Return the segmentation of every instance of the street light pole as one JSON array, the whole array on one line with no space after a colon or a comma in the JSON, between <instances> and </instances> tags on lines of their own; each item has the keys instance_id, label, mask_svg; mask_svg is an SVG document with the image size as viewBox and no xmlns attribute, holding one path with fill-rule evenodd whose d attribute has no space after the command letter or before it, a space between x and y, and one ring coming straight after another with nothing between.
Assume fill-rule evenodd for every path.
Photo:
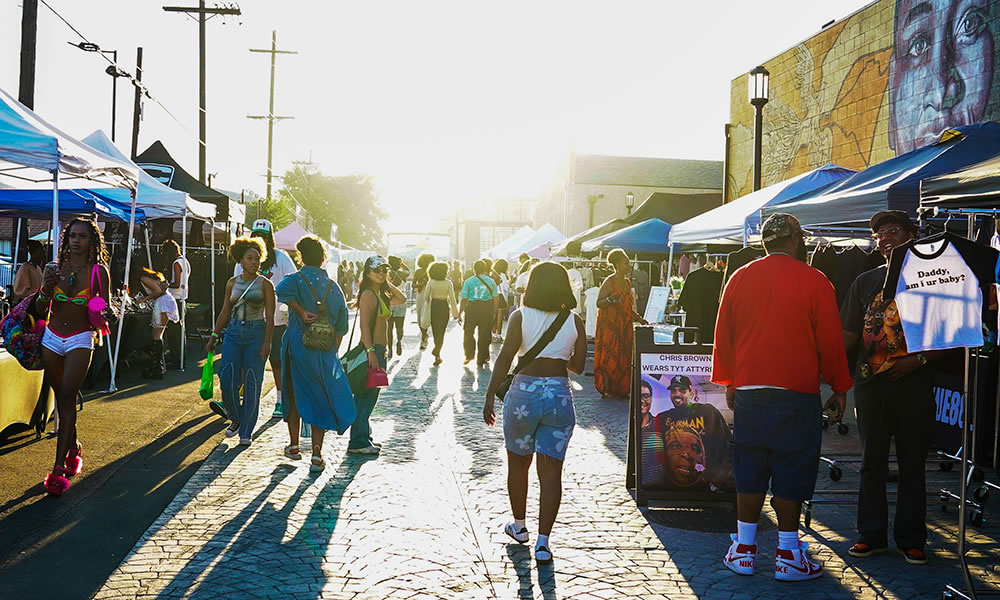
<instances>
[{"instance_id":1,"label":"street light pole","mask_svg":"<svg viewBox=\"0 0 1000 600\"><path fill-rule=\"evenodd\" d=\"M634 199L634 195L631 191L626 194L626 198L625 205L627 209L627 214L630 216L633 209L635 200Z\"/></svg>"},{"instance_id":2,"label":"street light pole","mask_svg":"<svg viewBox=\"0 0 1000 600\"><path fill-rule=\"evenodd\" d=\"M762 66L757 66L749 73L749 100L755 109L754 122L754 145L753 168L753 191L758 191L761 187L763 121L762 109L769 99L769 72Z\"/></svg>"},{"instance_id":3,"label":"street light pole","mask_svg":"<svg viewBox=\"0 0 1000 600\"><path fill-rule=\"evenodd\" d=\"M117 50L102 50L97 44L89 42L82 42L76 43L68 42L69 44L86 52L92 52L112 55L112 64L105 69L105 72L112 77L111 129L111 139L113 143L116 138L117 88L117 77L131 77L128 73L118 68L117 63Z\"/></svg>"}]
</instances>

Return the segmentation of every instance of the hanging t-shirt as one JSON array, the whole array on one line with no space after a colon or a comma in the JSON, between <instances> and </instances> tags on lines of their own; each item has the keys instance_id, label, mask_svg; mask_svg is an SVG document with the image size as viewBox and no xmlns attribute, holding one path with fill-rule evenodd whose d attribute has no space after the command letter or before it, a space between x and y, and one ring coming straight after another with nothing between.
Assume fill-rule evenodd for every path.
<instances>
[{"instance_id":1,"label":"hanging t-shirt","mask_svg":"<svg viewBox=\"0 0 1000 600\"><path fill-rule=\"evenodd\" d=\"M912 241L893 250L882 294L884 302L894 301L910 353L964 347L981 347L984 343L982 328L983 324L984 298L989 298L989 287L996 282L996 270L998 251L950 233L943 233L928 238Z\"/></svg>"},{"instance_id":2,"label":"hanging t-shirt","mask_svg":"<svg viewBox=\"0 0 1000 600\"><path fill-rule=\"evenodd\" d=\"M685 326L699 328L698 340L702 343L712 343L718 314L720 295L724 273L703 268L691 272L683 286L678 302L686 313Z\"/></svg>"},{"instance_id":3,"label":"hanging t-shirt","mask_svg":"<svg viewBox=\"0 0 1000 600\"><path fill-rule=\"evenodd\" d=\"M841 324L843 330L857 334L859 338L854 379L856 387L864 386L873 381L874 376L887 370L896 359L907 354L906 338L901 325L895 303L883 301L882 290L886 276L886 264L859 275L849 289L841 308Z\"/></svg>"},{"instance_id":4,"label":"hanging t-shirt","mask_svg":"<svg viewBox=\"0 0 1000 600\"><path fill-rule=\"evenodd\" d=\"M765 253L762 248L746 247L731 253L727 257L726 268L723 280L724 286L736 271L740 268L759 258L765 257Z\"/></svg>"}]
</instances>

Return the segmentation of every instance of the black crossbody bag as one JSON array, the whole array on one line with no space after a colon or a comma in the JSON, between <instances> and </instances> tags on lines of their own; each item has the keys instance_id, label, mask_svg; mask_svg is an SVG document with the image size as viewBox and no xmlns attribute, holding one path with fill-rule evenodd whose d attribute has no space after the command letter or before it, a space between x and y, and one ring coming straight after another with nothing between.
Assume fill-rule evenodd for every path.
<instances>
[{"instance_id":1,"label":"black crossbody bag","mask_svg":"<svg viewBox=\"0 0 1000 600\"><path fill-rule=\"evenodd\" d=\"M570 310L564 310L559 313L554 321L529 351L519 359L516 367L513 372L506 375L498 387L496 393L496 397L502 401L507 393L512 383L514 377L524 368L537 357L540 352L552 341L567 319L570 313Z\"/></svg>"}]
</instances>

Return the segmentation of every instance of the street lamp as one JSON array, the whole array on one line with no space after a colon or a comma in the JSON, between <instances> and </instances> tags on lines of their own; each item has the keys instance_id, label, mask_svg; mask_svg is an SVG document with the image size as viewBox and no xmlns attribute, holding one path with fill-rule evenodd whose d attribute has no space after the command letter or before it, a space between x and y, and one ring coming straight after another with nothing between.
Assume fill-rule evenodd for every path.
<instances>
[{"instance_id":1,"label":"street lamp","mask_svg":"<svg viewBox=\"0 0 1000 600\"><path fill-rule=\"evenodd\" d=\"M105 72L112 77L112 98L111 139L114 143L116 135L116 111L117 89L117 78L122 77L131 78L130 74L122 70L117 67L117 50L102 50L97 44L89 42L82 42L76 43L68 42L69 44L86 52L94 52L112 55L112 64L108 66Z\"/></svg>"},{"instance_id":2,"label":"street lamp","mask_svg":"<svg viewBox=\"0 0 1000 600\"><path fill-rule=\"evenodd\" d=\"M753 186L753 191L759 190L761 186L761 179L763 120L762 110L769 100L769 72L762 66L757 66L749 73L749 100L755 109L754 124Z\"/></svg>"},{"instance_id":3,"label":"street lamp","mask_svg":"<svg viewBox=\"0 0 1000 600\"><path fill-rule=\"evenodd\" d=\"M625 205L627 209L629 215L630 215L634 206L634 195L632 192L628 192L626 195Z\"/></svg>"}]
</instances>

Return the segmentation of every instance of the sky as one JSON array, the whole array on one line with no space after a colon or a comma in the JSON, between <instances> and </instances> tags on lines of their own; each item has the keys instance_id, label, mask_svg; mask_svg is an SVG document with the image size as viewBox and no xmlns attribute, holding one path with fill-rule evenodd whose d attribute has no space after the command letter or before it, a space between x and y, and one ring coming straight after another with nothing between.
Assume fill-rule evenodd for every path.
<instances>
[{"instance_id":1,"label":"sky","mask_svg":"<svg viewBox=\"0 0 1000 600\"><path fill-rule=\"evenodd\" d=\"M238 3L243 16L210 19L207 28L207 164L216 187L265 193L267 123L245 117L267 113L270 56L249 52L249 48L270 48L271 31L277 31L278 48L299 52L277 57L275 115L295 117L275 124L272 172L278 177L297 161L310 161L326 175L369 174L377 178L387 218L384 231L424 231L465 204L537 196L568 152L713 160L723 160L723 126L729 120L731 80L819 31L824 23L848 16L871 0L771 0L680 3L672 0L576 0L440 1L247 0ZM140 128L139 153L158 139L193 176L198 174L198 23L188 16L162 11L164 5L197 6L196 0L44 0L89 41L118 52L118 66L134 74L136 47L143 46L143 82L163 107L147 99ZM100 127L110 134L111 82L103 58L70 45L82 39L39 0L35 110L54 125L79 138ZM21 6L16 0L0 3L0 51L11 58L0 63L0 87L18 96ZM119 80L116 143L128 154L131 140L132 88Z\"/></svg>"}]
</instances>

